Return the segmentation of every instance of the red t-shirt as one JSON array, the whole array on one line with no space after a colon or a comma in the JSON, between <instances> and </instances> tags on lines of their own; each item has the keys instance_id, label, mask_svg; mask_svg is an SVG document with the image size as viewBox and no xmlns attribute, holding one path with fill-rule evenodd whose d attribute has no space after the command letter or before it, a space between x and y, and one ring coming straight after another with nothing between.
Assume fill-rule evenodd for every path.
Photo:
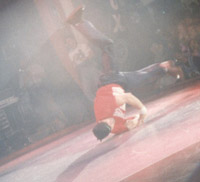
<instances>
[{"instance_id":1,"label":"red t-shirt","mask_svg":"<svg viewBox=\"0 0 200 182\"><path fill-rule=\"evenodd\" d=\"M125 105L118 107L115 99L115 95L118 95L124 93L124 89L119 85L115 84L110 84L100 88L97 92L96 97L94 103L94 110L97 122L99 122L104 119L108 118L112 118L111 117L115 119L115 124L113 129L111 132L116 134L121 133L128 130L126 126L125 111Z\"/></svg>"}]
</instances>

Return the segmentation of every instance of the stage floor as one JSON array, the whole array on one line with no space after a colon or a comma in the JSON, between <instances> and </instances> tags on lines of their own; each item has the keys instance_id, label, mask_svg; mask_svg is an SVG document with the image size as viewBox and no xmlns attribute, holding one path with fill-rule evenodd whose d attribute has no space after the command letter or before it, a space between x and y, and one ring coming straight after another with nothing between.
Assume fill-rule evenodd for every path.
<instances>
[{"instance_id":1,"label":"stage floor","mask_svg":"<svg viewBox=\"0 0 200 182\"><path fill-rule=\"evenodd\" d=\"M144 125L134 130L115 136L112 135L102 142L97 141L92 132L92 128L95 123L87 126L83 128L24 155L0 167L0 181L3 182L86 182L133 182L184 182L192 173L199 163L200 158L200 82L198 80L182 89L166 95L158 99L151 101L146 104L149 112L149 116Z\"/></svg>"}]
</instances>

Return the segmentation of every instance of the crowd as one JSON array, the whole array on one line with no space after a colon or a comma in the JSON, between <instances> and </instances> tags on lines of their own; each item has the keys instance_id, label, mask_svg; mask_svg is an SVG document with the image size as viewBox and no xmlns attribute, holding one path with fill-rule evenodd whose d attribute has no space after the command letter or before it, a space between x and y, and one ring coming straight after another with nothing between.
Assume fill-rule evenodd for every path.
<instances>
[{"instance_id":1,"label":"crowd","mask_svg":"<svg viewBox=\"0 0 200 182\"><path fill-rule=\"evenodd\" d=\"M153 42L152 45L151 50L154 56L154 62L160 62L165 60L168 58L173 58L181 60L182 59L187 56L200 56L200 19L195 17L196 18L186 17L181 20L176 24L167 28L166 30L162 30L160 34L158 34L158 41Z\"/></svg>"}]
</instances>

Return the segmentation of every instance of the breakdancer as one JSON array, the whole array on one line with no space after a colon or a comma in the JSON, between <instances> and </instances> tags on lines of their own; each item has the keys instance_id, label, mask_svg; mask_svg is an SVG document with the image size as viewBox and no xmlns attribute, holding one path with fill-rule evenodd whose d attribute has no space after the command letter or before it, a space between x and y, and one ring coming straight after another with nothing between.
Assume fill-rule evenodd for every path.
<instances>
[{"instance_id":1,"label":"breakdancer","mask_svg":"<svg viewBox=\"0 0 200 182\"><path fill-rule=\"evenodd\" d=\"M101 140L108 136L111 133L118 134L123 132L134 128L143 123L147 115L147 109L145 106L133 93L142 91L148 92L155 85L156 81L167 74L168 74L178 79L184 79L184 74L183 70L181 66L177 66L173 61L166 61L162 63L153 64L143 69L137 71L131 72L119 72L115 69L114 65L112 51L111 53L110 48L114 42L99 31L88 21L82 18L82 13L84 9L82 6L72 12L72 14L68 17L67 22L74 26L77 30L81 32L86 38L101 48L105 56L103 56L104 73L100 78L99 85L94 102L94 111L97 123L97 125L93 128L93 132L97 139ZM126 106L127 104L138 110L137 114L130 118L126 118Z\"/></svg>"}]
</instances>

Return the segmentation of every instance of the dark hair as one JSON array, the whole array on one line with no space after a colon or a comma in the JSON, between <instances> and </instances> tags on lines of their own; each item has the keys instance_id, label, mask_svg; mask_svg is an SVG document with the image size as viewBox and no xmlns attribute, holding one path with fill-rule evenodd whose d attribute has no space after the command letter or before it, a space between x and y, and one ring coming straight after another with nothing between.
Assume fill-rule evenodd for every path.
<instances>
[{"instance_id":1,"label":"dark hair","mask_svg":"<svg viewBox=\"0 0 200 182\"><path fill-rule=\"evenodd\" d=\"M111 127L106 123L104 122L100 122L102 123L98 123L93 129L93 133L96 137L97 139L101 141L103 139L108 136L111 131Z\"/></svg>"}]
</instances>

